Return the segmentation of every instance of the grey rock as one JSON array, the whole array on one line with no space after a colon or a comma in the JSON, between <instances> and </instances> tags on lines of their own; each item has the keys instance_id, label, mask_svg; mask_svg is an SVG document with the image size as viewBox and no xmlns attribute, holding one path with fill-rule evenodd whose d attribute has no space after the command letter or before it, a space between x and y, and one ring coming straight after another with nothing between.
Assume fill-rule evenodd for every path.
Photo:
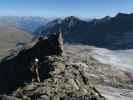
<instances>
[{"instance_id":1,"label":"grey rock","mask_svg":"<svg viewBox=\"0 0 133 100\"><path fill-rule=\"evenodd\" d=\"M53 35L47 39L45 39L41 38L37 44L31 48L24 51L21 51L15 58L10 61L11 62L5 61L4 64L0 64L7 67L5 68L11 67L15 64L16 64L16 72L14 76L17 75L17 81L22 78L23 80L22 79L23 86L21 86L15 90L14 91L10 96L9 98L8 95L2 98L7 98L7 100L13 100L10 98L13 98L23 100L73 100L73 99L77 100L81 100L86 97L87 97L91 100L105 100L105 99L94 87L89 84L90 83L88 78L82 73L86 71L87 71L88 66L86 64L80 63L69 63L65 58L65 54L64 56L62 55L63 51L63 43L61 33L57 35ZM37 62L39 76L41 80L40 82L31 82L32 76L29 75L32 73L29 69L31 68L31 64L29 63L33 60L34 56L38 58L38 64ZM28 80L29 81L27 84L23 84ZM7 78L13 78L15 77L11 76ZM12 86L9 82L7 85ZM21 63L19 61L23 60ZM17 65L18 66L20 67L18 69ZM47 50L46 48L48 48L48 52ZM10 73L8 72L8 74L12 74ZM11 63L13 61L15 62ZM29 77L28 78L28 79L25 78ZM9 89L5 90L8 91L8 90ZM22 73L17 73L20 72ZM16 84L19 85L21 84Z\"/></svg>"}]
</instances>

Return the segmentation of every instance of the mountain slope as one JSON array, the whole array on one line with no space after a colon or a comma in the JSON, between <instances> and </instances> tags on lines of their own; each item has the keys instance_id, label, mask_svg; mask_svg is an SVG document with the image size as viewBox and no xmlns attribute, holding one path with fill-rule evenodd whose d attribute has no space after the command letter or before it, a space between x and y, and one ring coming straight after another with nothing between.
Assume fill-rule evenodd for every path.
<instances>
[{"instance_id":1,"label":"mountain slope","mask_svg":"<svg viewBox=\"0 0 133 100\"><path fill-rule=\"evenodd\" d=\"M91 83L96 85L96 87L107 99L108 100L132 100L133 96L133 87L132 82L133 84L132 78L133 80L133 74L132 61L131 59L133 58L132 54L133 50L111 50L100 48L98 48L86 45L70 45L66 44L64 47L64 49L68 57L69 61L74 62L75 62L78 64L86 66L86 65L89 67L86 67L84 74L90 81Z\"/></svg>"},{"instance_id":2,"label":"mountain slope","mask_svg":"<svg viewBox=\"0 0 133 100\"><path fill-rule=\"evenodd\" d=\"M64 34L64 38L65 42L72 43L86 44L91 45L108 48L111 49L124 49L133 48L132 44L133 42L131 38L133 35L133 14L126 14L120 13L113 17L107 17L100 19L95 19L88 22L89 21L84 21L80 19L73 16L68 17L64 19L60 19L60 23L58 23L59 21L55 24L54 25L51 23L55 23L55 21L48 23L53 25L46 28L47 27L41 27L40 31L42 31L39 33L44 34L55 33L61 30Z\"/></svg>"},{"instance_id":3,"label":"mountain slope","mask_svg":"<svg viewBox=\"0 0 133 100\"><path fill-rule=\"evenodd\" d=\"M0 99L13 100L18 100L16 99L25 100L23 99L30 100L38 99L41 100L66 100L77 99L81 100L85 98L89 99L90 100L105 100L105 99L97 90L94 86L90 85L90 83L89 79L85 76L85 72L88 68L88 66L83 64L78 64L69 62L66 55L63 55L63 41L61 33L59 34L50 35L47 39L45 38L40 38L37 43L30 48L24 49L17 54L16 56L10 57L11 58L7 57L0 63L0 94ZM5 94L7 95L2 95Z\"/></svg>"},{"instance_id":4,"label":"mountain slope","mask_svg":"<svg viewBox=\"0 0 133 100\"><path fill-rule=\"evenodd\" d=\"M7 54L9 49L11 49L15 48L17 43L24 43L30 41L33 36L28 32L25 31L21 29L14 26L8 25L9 24L5 24L1 23L3 24L0 23L0 57L2 57L6 54Z\"/></svg>"},{"instance_id":5,"label":"mountain slope","mask_svg":"<svg viewBox=\"0 0 133 100\"><path fill-rule=\"evenodd\" d=\"M22 17L18 16L1 16L0 19L0 23L5 23L10 25L15 26L24 30L32 33L38 28L43 25L47 24L48 22L52 20L52 18L47 18L39 17L25 16L20 16Z\"/></svg>"}]
</instances>

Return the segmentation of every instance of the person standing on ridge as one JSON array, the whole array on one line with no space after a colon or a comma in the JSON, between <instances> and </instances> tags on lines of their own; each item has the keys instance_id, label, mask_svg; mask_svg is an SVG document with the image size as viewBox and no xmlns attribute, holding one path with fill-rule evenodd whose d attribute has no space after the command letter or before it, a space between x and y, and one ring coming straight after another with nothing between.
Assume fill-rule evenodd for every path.
<instances>
[{"instance_id":1,"label":"person standing on ridge","mask_svg":"<svg viewBox=\"0 0 133 100\"><path fill-rule=\"evenodd\" d=\"M32 75L32 82L40 82L39 69L39 64L38 66L39 60L38 58L35 58L32 64L30 65L32 65L31 69Z\"/></svg>"}]
</instances>

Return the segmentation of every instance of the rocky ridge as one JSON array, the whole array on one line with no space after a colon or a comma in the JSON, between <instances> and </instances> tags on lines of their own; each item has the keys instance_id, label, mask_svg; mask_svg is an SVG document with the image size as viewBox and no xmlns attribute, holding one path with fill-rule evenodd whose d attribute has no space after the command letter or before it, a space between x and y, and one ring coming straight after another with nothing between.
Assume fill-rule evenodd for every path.
<instances>
[{"instance_id":1,"label":"rocky ridge","mask_svg":"<svg viewBox=\"0 0 133 100\"><path fill-rule=\"evenodd\" d=\"M1 94L0 99L5 100L71 100L75 99L82 100L86 98L86 100L105 100L105 98L99 93L95 87L91 85L90 81L86 74L87 73L84 73L88 66L82 63L75 63L71 61L70 60L66 55L67 54L63 54L63 41L61 33L59 34L54 34L45 39L41 37L37 43L32 47L25 49L21 51L16 55L12 57L8 57L4 59L3 60L0 64L1 72L0 78L1 84L0 88L1 88L0 92ZM31 70L30 70L32 66L31 63L34 63L33 62L36 57L39 60L38 67L39 76L41 80L41 82L32 82L32 78L33 78ZM7 95L2 95L3 93Z\"/></svg>"},{"instance_id":2,"label":"rocky ridge","mask_svg":"<svg viewBox=\"0 0 133 100\"><path fill-rule=\"evenodd\" d=\"M132 42L133 30L133 16L132 12L131 14L118 13L116 16L112 17L106 16L105 18L99 19L94 19L90 21L85 21L76 17L73 16L67 17L64 19L59 19L52 21L45 26L49 26L47 27L40 27L37 33L41 33L41 35L51 34L52 33L59 32L60 28L62 30L64 34L63 33L64 38L64 42L72 44L79 44L90 45L102 48L106 48L114 50L129 49L131 49L133 41Z\"/></svg>"}]
</instances>

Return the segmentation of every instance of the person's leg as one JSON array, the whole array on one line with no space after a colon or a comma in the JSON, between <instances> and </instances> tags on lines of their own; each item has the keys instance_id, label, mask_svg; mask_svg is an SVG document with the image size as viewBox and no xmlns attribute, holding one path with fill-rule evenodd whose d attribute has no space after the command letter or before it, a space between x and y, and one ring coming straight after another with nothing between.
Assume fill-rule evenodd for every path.
<instances>
[{"instance_id":1,"label":"person's leg","mask_svg":"<svg viewBox=\"0 0 133 100\"><path fill-rule=\"evenodd\" d=\"M41 82L40 79L38 66L37 64L36 69L36 77L38 82Z\"/></svg>"},{"instance_id":2,"label":"person's leg","mask_svg":"<svg viewBox=\"0 0 133 100\"><path fill-rule=\"evenodd\" d=\"M37 78L35 77L37 77L36 73L32 73L32 82L37 82Z\"/></svg>"},{"instance_id":3,"label":"person's leg","mask_svg":"<svg viewBox=\"0 0 133 100\"><path fill-rule=\"evenodd\" d=\"M32 74L32 82L37 82L37 76L36 69L36 65L34 64L32 64L31 72Z\"/></svg>"}]
</instances>

